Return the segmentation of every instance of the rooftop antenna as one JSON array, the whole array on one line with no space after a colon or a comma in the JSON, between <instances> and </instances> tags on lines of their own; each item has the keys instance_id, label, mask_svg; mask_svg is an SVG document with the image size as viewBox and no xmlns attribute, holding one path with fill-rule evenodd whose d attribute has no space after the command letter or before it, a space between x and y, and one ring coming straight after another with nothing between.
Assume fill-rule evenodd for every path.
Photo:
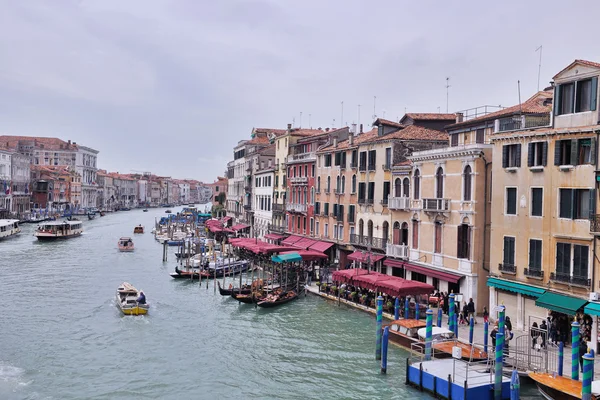
<instances>
[{"instance_id":1,"label":"rooftop antenna","mask_svg":"<svg viewBox=\"0 0 600 400\"><path fill-rule=\"evenodd\" d=\"M309 112L309 129L312 129L311 120L311 115Z\"/></svg>"},{"instance_id":2,"label":"rooftop antenna","mask_svg":"<svg viewBox=\"0 0 600 400\"><path fill-rule=\"evenodd\" d=\"M341 120L341 125L343 125L343 107L344 103L345 102L341 101L341 117L340 122Z\"/></svg>"},{"instance_id":3,"label":"rooftop antenna","mask_svg":"<svg viewBox=\"0 0 600 400\"><path fill-rule=\"evenodd\" d=\"M373 111L374 109L373 115L373 119L374 121L377 117L376 110L376 96L372 96L374 97L374 106Z\"/></svg>"},{"instance_id":4,"label":"rooftop antenna","mask_svg":"<svg viewBox=\"0 0 600 400\"><path fill-rule=\"evenodd\" d=\"M300 112L299 129L300 127L301 129L302 123L302 112Z\"/></svg>"},{"instance_id":5,"label":"rooftop antenna","mask_svg":"<svg viewBox=\"0 0 600 400\"><path fill-rule=\"evenodd\" d=\"M359 103L358 105L358 124L360 127L360 109L361 105Z\"/></svg>"},{"instance_id":6,"label":"rooftop antenna","mask_svg":"<svg viewBox=\"0 0 600 400\"><path fill-rule=\"evenodd\" d=\"M446 77L446 86L447 96L446 113L450 112L449 111L449 89L451 86L450 84L449 86L450 77Z\"/></svg>"},{"instance_id":7,"label":"rooftop antenna","mask_svg":"<svg viewBox=\"0 0 600 400\"><path fill-rule=\"evenodd\" d=\"M438 113L441 113L440 108L440 106L438 106L437 109L438 109Z\"/></svg>"},{"instance_id":8,"label":"rooftop antenna","mask_svg":"<svg viewBox=\"0 0 600 400\"><path fill-rule=\"evenodd\" d=\"M521 96L520 89L520 80L518 80L518 95L520 111L520 114L522 114Z\"/></svg>"},{"instance_id":9,"label":"rooftop antenna","mask_svg":"<svg viewBox=\"0 0 600 400\"><path fill-rule=\"evenodd\" d=\"M539 59L538 74L537 91L541 90L540 89L540 77L541 73L542 57L542 45L535 49L536 53L539 49Z\"/></svg>"}]
</instances>

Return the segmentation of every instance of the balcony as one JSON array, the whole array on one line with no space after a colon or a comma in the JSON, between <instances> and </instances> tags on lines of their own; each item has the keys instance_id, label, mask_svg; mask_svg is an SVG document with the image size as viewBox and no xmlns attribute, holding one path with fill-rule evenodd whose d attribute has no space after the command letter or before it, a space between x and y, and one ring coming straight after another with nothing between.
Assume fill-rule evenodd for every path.
<instances>
[{"instance_id":1,"label":"balcony","mask_svg":"<svg viewBox=\"0 0 600 400\"><path fill-rule=\"evenodd\" d=\"M530 278L543 279L544 274L542 269L537 269L525 268L524 271L524 275Z\"/></svg>"},{"instance_id":2,"label":"balcony","mask_svg":"<svg viewBox=\"0 0 600 400\"><path fill-rule=\"evenodd\" d=\"M273 233L285 233L285 227L283 226L277 226L270 224L268 224L268 230Z\"/></svg>"},{"instance_id":3,"label":"balcony","mask_svg":"<svg viewBox=\"0 0 600 400\"><path fill-rule=\"evenodd\" d=\"M398 258L403 259L408 259L409 250L407 245L397 245L388 243L386 246L386 256Z\"/></svg>"},{"instance_id":4,"label":"balcony","mask_svg":"<svg viewBox=\"0 0 600 400\"><path fill-rule=\"evenodd\" d=\"M387 239L374 237L369 237L364 235L350 234L350 243L354 245L376 248L377 249L385 250L387 243Z\"/></svg>"},{"instance_id":5,"label":"balcony","mask_svg":"<svg viewBox=\"0 0 600 400\"><path fill-rule=\"evenodd\" d=\"M583 287L587 288L591 287L591 280L586 277L576 276L572 276L568 274L560 273L556 273L554 272L550 274L550 280L558 283L562 283L570 285Z\"/></svg>"},{"instance_id":6,"label":"balcony","mask_svg":"<svg viewBox=\"0 0 600 400\"><path fill-rule=\"evenodd\" d=\"M346 163L343 163L339 165L340 170L345 170L346 168Z\"/></svg>"},{"instance_id":7,"label":"balcony","mask_svg":"<svg viewBox=\"0 0 600 400\"><path fill-rule=\"evenodd\" d=\"M281 214L285 213L286 209L285 204L281 204L273 203L272 205L272 209L273 213L277 213Z\"/></svg>"},{"instance_id":8,"label":"balcony","mask_svg":"<svg viewBox=\"0 0 600 400\"><path fill-rule=\"evenodd\" d=\"M344 220L344 216L343 214L339 214L336 216L336 220L339 222L343 222Z\"/></svg>"},{"instance_id":9,"label":"balcony","mask_svg":"<svg viewBox=\"0 0 600 400\"><path fill-rule=\"evenodd\" d=\"M287 212L296 213L306 213L307 211L307 204L288 203L286 206L286 210Z\"/></svg>"},{"instance_id":10,"label":"balcony","mask_svg":"<svg viewBox=\"0 0 600 400\"><path fill-rule=\"evenodd\" d=\"M410 210L411 202L409 197L389 197L388 202L388 208L392 210Z\"/></svg>"},{"instance_id":11,"label":"balcony","mask_svg":"<svg viewBox=\"0 0 600 400\"><path fill-rule=\"evenodd\" d=\"M248 211L251 210L251 204L246 204L242 207L244 207L244 210Z\"/></svg>"},{"instance_id":12,"label":"balcony","mask_svg":"<svg viewBox=\"0 0 600 400\"><path fill-rule=\"evenodd\" d=\"M500 263L498 267L498 268L501 273L506 274L516 275L516 266L512 264L504 263Z\"/></svg>"},{"instance_id":13,"label":"balcony","mask_svg":"<svg viewBox=\"0 0 600 400\"><path fill-rule=\"evenodd\" d=\"M309 162L316 161L316 153L314 152L311 152L307 153L302 153L289 155L287 158L287 163L302 162Z\"/></svg>"},{"instance_id":14,"label":"balcony","mask_svg":"<svg viewBox=\"0 0 600 400\"><path fill-rule=\"evenodd\" d=\"M252 192L252 186L248 185L247 184L244 188L245 192L250 193Z\"/></svg>"},{"instance_id":15,"label":"balcony","mask_svg":"<svg viewBox=\"0 0 600 400\"><path fill-rule=\"evenodd\" d=\"M600 214L597 214L590 216L590 233L599 234L600 234Z\"/></svg>"},{"instance_id":16,"label":"balcony","mask_svg":"<svg viewBox=\"0 0 600 400\"><path fill-rule=\"evenodd\" d=\"M450 207L450 199L434 198L423 198L423 209L426 211L441 212L445 212L449 211Z\"/></svg>"},{"instance_id":17,"label":"balcony","mask_svg":"<svg viewBox=\"0 0 600 400\"><path fill-rule=\"evenodd\" d=\"M308 177L304 177L306 176L302 177L293 177L289 178L290 183L293 184L307 184L308 182Z\"/></svg>"},{"instance_id":18,"label":"balcony","mask_svg":"<svg viewBox=\"0 0 600 400\"><path fill-rule=\"evenodd\" d=\"M357 169L358 165L357 163L353 162L350 163L350 168L353 169Z\"/></svg>"},{"instance_id":19,"label":"balcony","mask_svg":"<svg viewBox=\"0 0 600 400\"><path fill-rule=\"evenodd\" d=\"M503 118L495 120L494 132L496 133L540 127L549 126L550 124L550 113L544 113L542 114L530 114Z\"/></svg>"},{"instance_id":20,"label":"balcony","mask_svg":"<svg viewBox=\"0 0 600 400\"><path fill-rule=\"evenodd\" d=\"M334 192L335 195L340 195L344 193L340 190L342 189L335 189Z\"/></svg>"}]
</instances>

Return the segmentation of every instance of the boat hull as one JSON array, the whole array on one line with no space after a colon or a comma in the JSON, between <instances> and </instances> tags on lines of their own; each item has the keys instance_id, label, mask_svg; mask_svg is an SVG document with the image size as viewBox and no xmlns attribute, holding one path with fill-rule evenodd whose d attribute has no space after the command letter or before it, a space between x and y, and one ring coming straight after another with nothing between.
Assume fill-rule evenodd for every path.
<instances>
[{"instance_id":1,"label":"boat hull","mask_svg":"<svg viewBox=\"0 0 600 400\"><path fill-rule=\"evenodd\" d=\"M231 294L231 297L240 302L241 303L247 304L251 304L254 303L255 298L251 296L247 295L237 295L239 294L235 292Z\"/></svg>"},{"instance_id":2,"label":"boat hull","mask_svg":"<svg viewBox=\"0 0 600 400\"><path fill-rule=\"evenodd\" d=\"M397 344L405 348L410 350L412 345L415 343L419 343L418 339L409 337L396 332L390 330L389 333L389 340L396 344Z\"/></svg>"},{"instance_id":3,"label":"boat hull","mask_svg":"<svg viewBox=\"0 0 600 400\"><path fill-rule=\"evenodd\" d=\"M141 306L137 306L135 307L127 308L123 308L119 307L121 311L124 315L145 315L148 313L148 309Z\"/></svg>"},{"instance_id":4,"label":"boat hull","mask_svg":"<svg viewBox=\"0 0 600 400\"><path fill-rule=\"evenodd\" d=\"M81 236L82 232L77 232L79 233L75 233L66 235L48 235L44 234L44 235L39 234L35 234L38 240L43 241L60 240L65 239L69 239Z\"/></svg>"},{"instance_id":5,"label":"boat hull","mask_svg":"<svg viewBox=\"0 0 600 400\"><path fill-rule=\"evenodd\" d=\"M240 290L239 288L225 289L221 287L220 282L218 282L218 286L220 295L225 296L231 296L234 291L237 294L247 295L252 293L252 289L248 288L245 288Z\"/></svg>"},{"instance_id":6,"label":"boat hull","mask_svg":"<svg viewBox=\"0 0 600 400\"><path fill-rule=\"evenodd\" d=\"M289 297L281 300L273 301L268 301L262 300L264 301L259 301L257 304L258 307L266 308L270 308L277 307L277 306L285 304L294 300L298 298L298 294L294 295L296 296Z\"/></svg>"}]
</instances>

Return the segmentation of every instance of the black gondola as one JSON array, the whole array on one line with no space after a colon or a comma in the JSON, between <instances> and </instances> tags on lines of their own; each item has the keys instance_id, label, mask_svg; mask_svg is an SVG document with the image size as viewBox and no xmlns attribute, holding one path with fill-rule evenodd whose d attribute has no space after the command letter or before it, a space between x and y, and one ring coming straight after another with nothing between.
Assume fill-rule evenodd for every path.
<instances>
[{"instance_id":1,"label":"black gondola","mask_svg":"<svg viewBox=\"0 0 600 400\"><path fill-rule=\"evenodd\" d=\"M250 294L241 294L241 295L235 292L231 292L231 297L240 302L246 304L250 304L254 303L254 301L255 297Z\"/></svg>"},{"instance_id":2,"label":"black gondola","mask_svg":"<svg viewBox=\"0 0 600 400\"><path fill-rule=\"evenodd\" d=\"M88 214L87 215L89 220L93 220L95 217L96 216L95 213L90 213Z\"/></svg>"},{"instance_id":3,"label":"black gondola","mask_svg":"<svg viewBox=\"0 0 600 400\"><path fill-rule=\"evenodd\" d=\"M271 301L264 300L257 302L257 306L264 308L270 308L287 303L296 299L299 295L297 293L293 296L287 297L283 299L279 300Z\"/></svg>"},{"instance_id":4,"label":"black gondola","mask_svg":"<svg viewBox=\"0 0 600 400\"><path fill-rule=\"evenodd\" d=\"M219 290L220 295L225 296L231 296L234 291L236 294L240 294L247 295L252 293L252 289L247 285L243 285L242 289L237 288L233 288L229 289L222 288L220 282L217 282Z\"/></svg>"},{"instance_id":5,"label":"black gondola","mask_svg":"<svg viewBox=\"0 0 600 400\"><path fill-rule=\"evenodd\" d=\"M181 258L188 258L193 256L197 254L196 253L195 251L190 251L189 253L187 252L179 253L181 252L176 252L175 254L176 258L180 259Z\"/></svg>"},{"instance_id":6,"label":"black gondola","mask_svg":"<svg viewBox=\"0 0 600 400\"><path fill-rule=\"evenodd\" d=\"M170 274L171 277L175 279L195 279L197 280L201 278L206 278L207 276L206 272L199 273L201 271L197 269L189 271L182 271L177 268L179 267L175 267L175 272Z\"/></svg>"}]
</instances>

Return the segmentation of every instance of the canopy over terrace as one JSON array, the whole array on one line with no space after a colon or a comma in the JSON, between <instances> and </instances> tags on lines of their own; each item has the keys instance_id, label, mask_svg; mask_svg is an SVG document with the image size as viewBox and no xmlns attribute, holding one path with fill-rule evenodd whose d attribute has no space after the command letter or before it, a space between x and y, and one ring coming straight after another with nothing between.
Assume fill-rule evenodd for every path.
<instances>
[{"instance_id":1,"label":"canopy over terrace","mask_svg":"<svg viewBox=\"0 0 600 400\"><path fill-rule=\"evenodd\" d=\"M294 251L285 251L280 254L284 255L291 254L296 254L300 255L303 261L315 261L321 259L326 259L328 256L322 253L317 251L305 250L296 250Z\"/></svg>"},{"instance_id":2,"label":"canopy over terrace","mask_svg":"<svg viewBox=\"0 0 600 400\"><path fill-rule=\"evenodd\" d=\"M278 253L286 251L295 250L295 248L290 246L282 246L269 243L260 240L248 238L238 238L236 239L231 239L230 242L234 247L239 247L250 251L256 254L265 254Z\"/></svg>"},{"instance_id":3,"label":"canopy over terrace","mask_svg":"<svg viewBox=\"0 0 600 400\"><path fill-rule=\"evenodd\" d=\"M351 283L358 286L369 289L382 292L392 296L401 296L427 294L434 290L434 286L424 283L405 279L376 272L369 272L364 269L357 268L335 271L332 275L332 280L340 282Z\"/></svg>"},{"instance_id":4,"label":"canopy over terrace","mask_svg":"<svg viewBox=\"0 0 600 400\"><path fill-rule=\"evenodd\" d=\"M334 271L332 275L332 281L347 283L351 282L353 277L355 276L367 274L370 272L366 270L359 268L352 268L354 269L349 269Z\"/></svg>"}]
</instances>

